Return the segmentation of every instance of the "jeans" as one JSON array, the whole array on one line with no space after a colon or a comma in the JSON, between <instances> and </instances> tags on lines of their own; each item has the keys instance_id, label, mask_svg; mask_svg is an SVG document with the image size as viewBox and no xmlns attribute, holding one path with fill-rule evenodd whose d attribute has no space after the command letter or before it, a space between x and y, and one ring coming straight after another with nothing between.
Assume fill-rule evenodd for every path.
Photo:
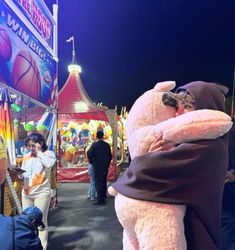
<instances>
[{"instance_id":1,"label":"jeans","mask_svg":"<svg viewBox=\"0 0 235 250\"><path fill-rule=\"evenodd\" d=\"M91 198L95 199L96 198L96 194L95 183L94 170L92 164L89 164L88 167L88 174L90 177L90 182L88 192L88 197Z\"/></svg>"}]
</instances>

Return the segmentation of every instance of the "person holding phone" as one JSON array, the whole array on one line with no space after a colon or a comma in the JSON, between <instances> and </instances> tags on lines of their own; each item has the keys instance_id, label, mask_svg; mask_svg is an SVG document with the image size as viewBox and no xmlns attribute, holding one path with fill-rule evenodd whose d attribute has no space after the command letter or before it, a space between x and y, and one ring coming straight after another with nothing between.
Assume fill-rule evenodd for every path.
<instances>
[{"instance_id":1,"label":"person holding phone","mask_svg":"<svg viewBox=\"0 0 235 250\"><path fill-rule=\"evenodd\" d=\"M42 221L45 225L45 228L39 228L39 237L43 246L43 250L47 250L48 231L48 227L47 218L50 204L51 196L51 191L50 180L51 170L56 160L54 152L49 150L47 146L44 138L42 134L38 133L31 133L26 139L27 145L29 152L24 156L22 164L21 169L26 171L19 176L23 179L24 185L22 192L22 203L23 209L32 206L36 206L42 211L43 215Z\"/></svg>"}]
</instances>

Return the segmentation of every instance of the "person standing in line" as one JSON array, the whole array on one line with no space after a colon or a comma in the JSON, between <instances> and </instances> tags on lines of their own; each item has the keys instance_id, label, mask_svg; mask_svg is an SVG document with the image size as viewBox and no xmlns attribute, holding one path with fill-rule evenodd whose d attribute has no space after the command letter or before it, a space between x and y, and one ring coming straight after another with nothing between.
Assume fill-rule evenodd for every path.
<instances>
[{"instance_id":1,"label":"person standing in line","mask_svg":"<svg viewBox=\"0 0 235 250\"><path fill-rule=\"evenodd\" d=\"M88 155L89 162L93 162L94 172L95 181L95 185L97 193L97 201L92 204L97 205L101 205L105 204L107 196L106 197L107 189L107 180L108 170L112 157L111 149L108 143L103 140L104 135L103 131L97 131L97 134L96 134L98 141L92 144L90 148L87 152L87 157Z\"/></svg>"},{"instance_id":2,"label":"person standing in line","mask_svg":"<svg viewBox=\"0 0 235 250\"><path fill-rule=\"evenodd\" d=\"M224 189L223 194L222 206L221 227L221 250L235 250L235 124L233 120L233 126L229 133L229 161L228 170L226 176Z\"/></svg>"},{"instance_id":3,"label":"person standing in line","mask_svg":"<svg viewBox=\"0 0 235 250\"><path fill-rule=\"evenodd\" d=\"M94 170L93 166L89 161L88 168L88 174L90 178L89 188L88 191L88 196L87 194L88 199L90 199L92 201L96 200L96 192L95 183Z\"/></svg>"},{"instance_id":4,"label":"person standing in line","mask_svg":"<svg viewBox=\"0 0 235 250\"><path fill-rule=\"evenodd\" d=\"M43 246L43 250L47 250L48 232L48 227L47 218L50 204L51 196L51 191L50 180L51 170L56 160L54 152L49 150L47 146L44 138L42 134L38 133L31 133L26 140L27 141L30 152L24 156L21 168L26 171L18 177L23 178L24 186L22 192L22 202L23 210L31 206L36 206L42 211L43 215L42 221L45 225L45 228L39 228L39 237Z\"/></svg>"}]
</instances>

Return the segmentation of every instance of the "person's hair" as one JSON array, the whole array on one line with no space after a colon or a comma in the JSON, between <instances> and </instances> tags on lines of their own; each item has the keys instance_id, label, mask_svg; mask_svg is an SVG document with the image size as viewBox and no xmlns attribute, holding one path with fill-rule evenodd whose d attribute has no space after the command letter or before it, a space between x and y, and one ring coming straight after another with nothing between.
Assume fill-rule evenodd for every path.
<instances>
[{"instance_id":1,"label":"person's hair","mask_svg":"<svg viewBox=\"0 0 235 250\"><path fill-rule=\"evenodd\" d=\"M102 139L104 136L104 135L103 131L97 131L96 136L98 139Z\"/></svg>"},{"instance_id":2,"label":"person's hair","mask_svg":"<svg viewBox=\"0 0 235 250\"><path fill-rule=\"evenodd\" d=\"M30 140L31 140L42 145L42 147L41 145L43 151L45 151L49 148L48 147L46 144L45 139L42 134L34 132L35 133L32 133L26 138L25 143L27 147Z\"/></svg>"},{"instance_id":3,"label":"person's hair","mask_svg":"<svg viewBox=\"0 0 235 250\"><path fill-rule=\"evenodd\" d=\"M25 140L25 147L28 147L28 144L30 140L29 135Z\"/></svg>"}]
</instances>

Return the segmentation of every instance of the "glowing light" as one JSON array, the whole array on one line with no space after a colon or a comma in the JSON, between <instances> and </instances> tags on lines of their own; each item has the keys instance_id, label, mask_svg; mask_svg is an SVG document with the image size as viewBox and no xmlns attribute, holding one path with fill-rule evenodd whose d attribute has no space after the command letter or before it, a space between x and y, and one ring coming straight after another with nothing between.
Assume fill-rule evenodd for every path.
<instances>
[{"instance_id":1,"label":"glowing light","mask_svg":"<svg viewBox=\"0 0 235 250\"><path fill-rule=\"evenodd\" d=\"M75 108L76 112L84 112L89 110L88 106L85 102L81 101L80 102L76 102L75 104Z\"/></svg>"},{"instance_id":2,"label":"glowing light","mask_svg":"<svg viewBox=\"0 0 235 250\"><path fill-rule=\"evenodd\" d=\"M70 73L75 71L79 73L83 72L82 71L81 67L78 65L75 64L71 64L68 66L68 70Z\"/></svg>"}]
</instances>

